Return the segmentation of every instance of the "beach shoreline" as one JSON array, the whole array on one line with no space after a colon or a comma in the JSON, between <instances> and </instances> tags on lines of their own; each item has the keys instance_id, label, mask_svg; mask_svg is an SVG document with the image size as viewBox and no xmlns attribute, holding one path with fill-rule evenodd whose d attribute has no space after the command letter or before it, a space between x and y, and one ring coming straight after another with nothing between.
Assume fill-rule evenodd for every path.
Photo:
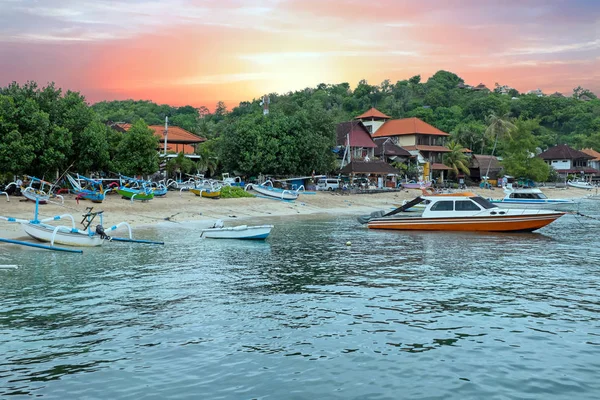
<instances>
[{"instance_id":1,"label":"beach shoreline","mask_svg":"<svg viewBox=\"0 0 600 400\"><path fill-rule=\"evenodd\" d=\"M188 192L170 192L164 197L145 202L134 202L122 199L117 195L110 195L100 204L82 200L77 202L74 195L64 195L64 205L57 199L39 207L40 219L57 215L72 214L76 224L81 229L79 222L86 211L86 207L93 207L93 211L103 211L103 226L109 227L125 221L134 229L152 226L168 226L162 224L181 223L191 223L199 229L209 227L218 219L225 221L226 225L233 225L235 221L241 221L254 218L267 219L271 217L301 217L318 214L333 216L366 214L378 210L391 210L401 205L404 200L410 200L420 195L421 191L416 188L378 193L359 193L319 192L312 194L301 194L296 201L288 202L258 197L223 199L208 199L196 196ZM0 198L0 215L23 219L33 219L34 202L24 200L23 196L11 196L8 203L4 197ZM573 188L540 188L548 198L581 198L596 194L597 190L589 190ZM12 239L26 238L19 224L0 220L0 237ZM502 188L486 189L470 187L465 191L473 192L485 198L501 199L504 195ZM99 224L101 220L95 219L93 225ZM66 219L63 224L70 223ZM114 234L118 236L118 229Z\"/></svg>"}]
</instances>

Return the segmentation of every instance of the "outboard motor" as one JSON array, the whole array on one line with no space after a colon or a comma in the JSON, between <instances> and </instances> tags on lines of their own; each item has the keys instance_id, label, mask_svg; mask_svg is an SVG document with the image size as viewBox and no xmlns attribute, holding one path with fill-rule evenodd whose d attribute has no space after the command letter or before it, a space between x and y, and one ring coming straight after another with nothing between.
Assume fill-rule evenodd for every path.
<instances>
[{"instance_id":1,"label":"outboard motor","mask_svg":"<svg viewBox=\"0 0 600 400\"><path fill-rule=\"evenodd\" d=\"M107 235L106 234L102 225L101 226L100 224L96 226L96 232L100 237L102 239L106 239L111 240L111 237Z\"/></svg>"}]
</instances>

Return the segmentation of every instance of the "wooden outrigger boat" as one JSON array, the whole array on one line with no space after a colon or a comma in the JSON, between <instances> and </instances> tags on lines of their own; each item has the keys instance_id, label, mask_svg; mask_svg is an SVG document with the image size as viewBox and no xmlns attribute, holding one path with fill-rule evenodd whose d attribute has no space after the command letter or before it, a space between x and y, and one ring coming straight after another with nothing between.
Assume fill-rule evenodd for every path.
<instances>
[{"instance_id":1,"label":"wooden outrigger boat","mask_svg":"<svg viewBox=\"0 0 600 400\"><path fill-rule=\"evenodd\" d=\"M287 190L276 188L274 188L272 182L269 180L259 185L255 184L250 184L246 185L245 189L246 191L253 190L264 197L282 200L292 201L297 199L299 195L299 192L294 190Z\"/></svg>"},{"instance_id":2,"label":"wooden outrigger boat","mask_svg":"<svg viewBox=\"0 0 600 400\"><path fill-rule=\"evenodd\" d=\"M120 175L120 187L113 189L124 198L129 199L132 201L135 200L147 201L153 199L155 195L151 187L148 186L145 181Z\"/></svg>"},{"instance_id":3,"label":"wooden outrigger boat","mask_svg":"<svg viewBox=\"0 0 600 400\"><path fill-rule=\"evenodd\" d=\"M79 247L93 247L100 246L107 240L123 241L140 243L163 244L163 242L155 242L133 239L131 228L127 222L122 222L107 229L102 226L103 215L103 211L92 212L92 207L87 207L87 213L83 215L82 221L83 229L76 228L73 216L69 214L65 214L42 219L38 219L38 209L39 201L37 201L33 220L29 220L0 216L0 218L10 222L20 223L25 233L36 240L43 242L49 242L52 247L56 244ZM121 227L126 227L128 231L128 238L114 238L107 235L107 233L118 229ZM71 222L70 226L56 225L51 225L47 223L53 221L57 221L68 218ZM97 215L100 219L100 223L92 229L91 224Z\"/></svg>"},{"instance_id":4,"label":"wooden outrigger boat","mask_svg":"<svg viewBox=\"0 0 600 400\"><path fill-rule=\"evenodd\" d=\"M96 203L101 203L105 199L105 195L110 189L105 191L101 181L94 180L78 174L74 177L67 173L67 178L72 187L77 199L86 199Z\"/></svg>"},{"instance_id":5,"label":"wooden outrigger boat","mask_svg":"<svg viewBox=\"0 0 600 400\"><path fill-rule=\"evenodd\" d=\"M565 212L528 209L503 209L496 206L487 200L473 193L466 192L453 194L435 195L424 195L417 198L397 209L386 214L382 212L375 212L368 216L359 217L359 222L364 223L371 229L447 231L480 231L503 232L530 232L541 228L549 224L565 214ZM395 216L400 213L424 201L428 203L422 213L414 216Z\"/></svg>"}]
</instances>

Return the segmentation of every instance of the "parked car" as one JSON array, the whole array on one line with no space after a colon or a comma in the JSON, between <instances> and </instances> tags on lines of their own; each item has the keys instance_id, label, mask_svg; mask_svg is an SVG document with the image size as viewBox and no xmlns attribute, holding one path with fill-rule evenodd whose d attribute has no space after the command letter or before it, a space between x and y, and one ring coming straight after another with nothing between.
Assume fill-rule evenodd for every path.
<instances>
[{"instance_id":1,"label":"parked car","mask_svg":"<svg viewBox=\"0 0 600 400\"><path fill-rule=\"evenodd\" d=\"M323 178L318 180L317 186L317 190L324 190L331 191L336 190L340 188L340 179L334 178Z\"/></svg>"}]
</instances>

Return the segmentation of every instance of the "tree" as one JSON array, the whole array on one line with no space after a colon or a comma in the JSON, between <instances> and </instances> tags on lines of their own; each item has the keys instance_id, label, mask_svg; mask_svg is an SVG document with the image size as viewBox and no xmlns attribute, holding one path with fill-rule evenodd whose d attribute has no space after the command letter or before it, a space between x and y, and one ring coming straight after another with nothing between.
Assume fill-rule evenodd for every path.
<instances>
[{"instance_id":1,"label":"tree","mask_svg":"<svg viewBox=\"0 0 600 400\"><path fill-rule=\"evenodd\" d=\"M579 87L573 89L573 97L577 99L579 99L584 95L592 99L597 99L597 97L594 93L587 89L580 87L582 86L577 86Z\"/></svg>"},{"instance_id":2,"label":"tree","mask_svg":"<svg viewBox=\"0 0 600 400\"><path fill-rule=\"evenodd\" d=\"M550 173L550 168L543 159L536 156L536 152L539 142L535 137L534 132L539 129L539 123L535 120L517 120L514 124L509 138L501 143L503 158L502 164L508 174L517 177L527 178L536 181L546 181Z\"/></svg>"},{"instance_id":3,"label":"tree","mask_svg":"<svg viewBox=\"0 0 600 400\"><path fill-rule=\"evenodd\" d=\"M451 168L455 176L458 176L460 170L461 171L468 175L470 173L469 166L469 161L468 157L464 154L464 147L459 143L452 141L450 141L447 146L450 151L443 156L443 161L445 165Z\"/></svg>"},{"instance_id":4,"label":"tree","mask_svg":"<svg viewBox=\"0 0 600 400\"><path fill-rule=\"evenodd\" d=\"M219 162L218 156L213 147L214 141L209 141L199 145L195 153L200 156L197 166L198 170L204 173L208 172L211 177L214 173L217 170Z\"/></svg>"},{"instance_id":5,"label":"tree","mask_svg":"<svg viewBox=\"0 0 600 400\"><path fill-rule=\"evenodd\" d=\"M159 158L158 153L159 139L154 133L146 124L143 120L137 120L124 135L118 146L114 162L114 166L121 173L125 175L149 175L158 171Z\"/></svg>"},{"instance_id":6,"label":"tree","mask_svg":"<svg viewBox=\"0 0 600 400\"><path fill-rule=\"evenodd\" d=\"M166 164L166 169L170 176L171 175L177 173L189 174L194 171L196 165L190 158L186 157L182 151L177 156L168 160Z\"/></svg>"},{"instance_id":7,"label":"tree","mask_svg":"<svg viewBox=\"0 0 600 400\"><path fill-rule=\"evenodd\" d=\"M510 121L509 115L499 116L492 112L486 119L488 126L486 130L486 135L494 140L494 143L491 154L493 156L498 143L498 139L507 136L510 138L510 134L511 130L515 129L515 125ZM489 176L489 170L491 163L490 161L485 176Z\"/></svg>"}]
</instances>

